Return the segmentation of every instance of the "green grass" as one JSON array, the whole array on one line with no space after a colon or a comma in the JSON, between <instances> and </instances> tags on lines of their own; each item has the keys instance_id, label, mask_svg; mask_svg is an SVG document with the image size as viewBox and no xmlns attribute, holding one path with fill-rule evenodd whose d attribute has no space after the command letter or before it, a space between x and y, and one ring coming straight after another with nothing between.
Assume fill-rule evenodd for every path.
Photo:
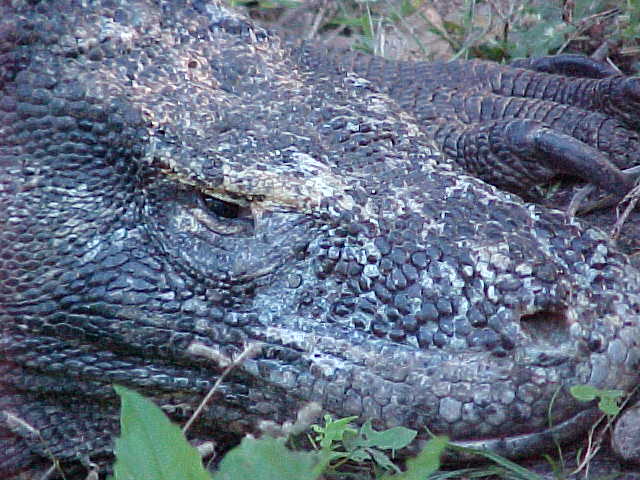
<instances>
[{"instance_id":1,"label":"green grass","mask_svg":"<svg viewBox=\"0 0 640 480\"><path fill-rule=\"evenodd\" d=\"M441 454L447 444L446 438L436 437L429 441L420 454L407 462L406 470L402 472L391 460L388 453L406 447L414 438L417 432L398 426L381 432L375 431L367 421L358 429L352 427L351 422L355 417L335 420L326 415L324 425L315 425L313 438L316 448L312 450L293 450L287 447L287 439L264 436L259 439L245 437L239 445L228 452L220 462L215 473L211 475L205 471L197 450L189 444L178 426L172 424L159 407L139 394L124 387L116 386L116 390L121 399L121 436L116 440L115 451L114 480L236 480L241 479L264 480L315 480L324 474L341 476L340 468L348 462L371 465L380 480L412 480L424 479L439 469Z\"/></svg>"},{"instance_id":2,"label":"green grass","mask_svg":"<svg viewBox=\"0 0 640 480\"><path fill-rule=\"evenodd\" d=\"M121 434L115 443L114 480L251 480L315 480L319 478L366 480L442 480L452 478L500 478L516 480L543 480L540 475L492 452L466 448L450 444L446 437L432 437L416 457L407 459L403 471L394 462L395 452L410 445L418 433L401 426L382 431L373 429L369 420L357 428L352 423L357 417L348 417L336 420L325 414L323 425L312 425L311 432L307 434L313 449L297 449L290 447L296 443L293 436L275 438L264 434L259 440L249 436L224 456L213 475L204 469L198 450L188 443L182 430L170 421L158 406L138 393L117 385L116 390L121 399ZM572 387L571 393L582 402L600 399L600 406L609 422L619 413L618 404L622 396L622 391L604 390L584 385ZM482 467L440 471L440 458L447 448L486 460L489 464ZM550 459L558 479L565 478L567 473L560 462Z\"/></svg>"},{"instance_id":3,"label":"green grass","mask_svg":"<svg viewBox=\"0 0 640 480\"><path fill-rule=\"evenodd\" d=\"M464 0L459 8L452 12L442 11L450 2L425 0L337 0L312 4L291 0L227 0L233 7L245 7L251 15L262 22L296 36L311 37L313 41L334 43L338 37L352 48L393 58L398 54L398 50L390 47L394 40L405 46L400 55L413 59L454 58L480 58L498 61L508 61L515 58L572 52L610 59L627 72L638 71L640 66L640 0L575 0L571 2L533 0ZM434 49L430 46L438 41L447 47Z\"/></svg>"}]
</instances>

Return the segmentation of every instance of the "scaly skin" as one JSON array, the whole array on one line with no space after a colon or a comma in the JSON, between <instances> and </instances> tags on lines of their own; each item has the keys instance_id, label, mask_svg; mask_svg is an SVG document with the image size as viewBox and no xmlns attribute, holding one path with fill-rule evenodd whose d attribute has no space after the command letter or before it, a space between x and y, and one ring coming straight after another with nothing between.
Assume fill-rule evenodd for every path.
<instances>
[{"instance_id":1,"label":"scaly skin","mask_svg":"<svg viewBox=\"0 0 640 480\"><path fill-rule=\"evenodd\" d=\"M548 408L554 394L553 422L560 438L570 438L586 427L594 408L571 400L567 387L578 384L627 389L636 384L640 357L640 275L600 230L522 200L461 172L451 157L466 158L463 152L435 149L438 141L430 122L418 114L430 101L409 109L383 84L346 71L347 58L332 60L306 48L288 50L274 36L214 4L168 2L159 8L153 1L103 1L75 7L64 1L34 5L18 3L0 19L0 171L0 412L0 473L16 472L52 454L63 463L108 460L117 426L117 403L111 384L120 383L143 391L180 421L192 411L229 361L249 343L261 342L260 353L232 374L195 428L196 435L254 431L259 420L290 421L305 402L316 401L335 416L357 415L381 428L397 425L448 434L464 443L486 446L514 457L550 446ZM556 135L559 162L571 164L585 151L597 153L601 184L617 192L628 188L601 179L622 178L608 154ZM508 147L538 148L539 118L536 124L521 122L497 134ZM446 127L446 117L436 117L433 124Z\"/></svg>"}]
</instances>

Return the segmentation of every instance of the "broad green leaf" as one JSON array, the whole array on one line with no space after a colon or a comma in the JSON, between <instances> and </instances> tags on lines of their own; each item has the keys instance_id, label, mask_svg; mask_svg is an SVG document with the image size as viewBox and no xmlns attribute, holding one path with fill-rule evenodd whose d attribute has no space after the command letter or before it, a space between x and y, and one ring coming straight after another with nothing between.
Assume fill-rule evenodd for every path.
<instances>
[{"instance_id":1,"label":"broad green leaf","mask_svg":"<svg viewBox=\"0 0 640 480\"><path fill-rule=\"evenodd\" d=\"M622 390L601 390L595 387L588 385L577 385L571 387L570 391L573 397L580 401L591 401L596 398L600 398L598 405L599 408L604 414L616 416L621 410L618 404L619 399L625 394Z\"/></svg>"},{"instance_id":2,"label":"broad green leaf","mask_svg":"<svg viewBox=\"0 0 640 480\"><path fill-rule=\"evenodd\" d=\"M421 452L414 458L407 460L407 470L397 475L392 476L388 475L383 476L381 480L423 480L440 468L440 458L448 444L448 438L439 436L429 440Z\"/></svg>"},{"instance_id":3,"label":"broad green leaf","mask_svg":"<svg viewBox=\"0 0 640 480\"><path fill-rule=\"evenodd\" d=\"M586 401L591 401L598 397L600 390L597 388L590 385L575 385L570 388L570 392L573 397L579 401L588 402Z\"/></svg>"},{"instance_id":4,"label":"broad green leaf","mask_svg":"<svg viewBox=\"0 0 640 480\"><path fill-rule=\"evenodd\" d=\"M614 416L619 414L621 409L618 405L616 398L602 396L598 404L598 408L605 414Z\"/></svg>"},{"instance_id":5,"label":"broad green leaf","mask_svg":"<svg viewBox=\"0 0 640 480\"><path fill-rule=\"evenodd\" d=\"M391 428L383 431L375 431L371 426L371 422L367 421L362 427L362 434L367 438L367 447L375 447L381 449L390 449L397 450L406 447L414 439L417 434L416 431L400 426Z\"/></svg>"},{"instance_id":6,"label":"broad green leaf","mask_svg":"<svg viewBox=\"0 0 640 480\"><path fill-rule=\"evenodd\" d=\"M624 396L625 392L621 390L614 390L608 389L610 390L602 390L598 393L600 393L600 397L605 398L605 397L613 399L619 399L623 396Z\"/></svg>"},{"instance_id":7,"label":"broad green leaf","mask_svg":"<svg viewBox=\"0 0 640 480\"><path fill-rule=\"evenodd\" d=\"M619 401L624 395L624 391L620 390L600 390L600 396L599 409L606 414L614 416L619 414L621 409L619 405Z\"/></svg>"},{"instance_id":8,"label":"broad green leaf","mask_svg":"<svg viewBox=\"0 0 640 480\"><path fill-rule=\"evenodd\" d=\"M172 424L158 406L138 393L121 386L113 386L121 399L121 436L115 440L115 455L114 476L115 480L210 480L211 478L202 465L201 459L196 449L189 445L178 426Z\"/></svg>"},{"instance_id":9,"label":"broad green leaf","mask_svg":"<svg viewBox=\"0 0 640 480\"><path fill-rule=\"evenodd\" d=\"M233 449L226 454L220 463L218 471L213 476L213 480L314 480L318 478L324 469L328 461L327 457L318 452L312 452L292 451L286 448L284 439L279 439L268 437L257 439L245 437L239 446Z\"/></svg>"}]
</instances>

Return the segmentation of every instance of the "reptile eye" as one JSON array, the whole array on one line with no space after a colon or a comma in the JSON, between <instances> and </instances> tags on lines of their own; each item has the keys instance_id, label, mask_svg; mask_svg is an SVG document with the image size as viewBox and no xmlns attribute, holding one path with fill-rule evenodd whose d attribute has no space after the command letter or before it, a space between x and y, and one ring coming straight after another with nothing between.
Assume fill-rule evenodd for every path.
<instances>
[{"instance_id":1,"label":"reptile eye","mask_svg":"<svg viewBox=\"0 0 640 480\"><path fill-rule=\"evenodd\" d=\"M240 215L241 209L240 205L222 200L208 195L202 194L201 197L205 207L216 216L231 219L237 219Z\"/></svg>"}]
</instances>

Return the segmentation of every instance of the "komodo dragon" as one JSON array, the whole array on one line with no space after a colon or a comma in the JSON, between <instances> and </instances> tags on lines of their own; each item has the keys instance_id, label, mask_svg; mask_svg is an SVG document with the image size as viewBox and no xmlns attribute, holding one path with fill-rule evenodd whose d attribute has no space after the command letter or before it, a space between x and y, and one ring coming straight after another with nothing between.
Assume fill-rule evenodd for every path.
<instances>
[{"instance_id":1,"label":"komodo dragon","mask_svg":"<svg viewBox=\"0 0 640 480\"><path fill-rule=\"evenodd\" d=\"M639 81L621 76L603 76L586 61L576 61L589 79L561 75L574 60L561 57L522 69L481 62L400 63L354 54L331 58L310 46L285 47L276 36L217 4L202 1L104 0L6 1L0 16L0 352L0 475L8 475L53 455L64 464L108 459L117 426L118 403L111 384L124 384L152 397L180 422L190 414L228 363L247 344L260 343L259 353L232 373L192 431L196 437L255 430L258 420L290 421L305 402L314 401L336 416L356 415L380 428L398 425L446 434L466 444L486 447L514 457L550 446L549 405L557 438L570 439L588 426L595 407L573 401L567 389L575 383L628 390L637 383L640 363L640 273L601 230L503 191L522 190L562 173L577 176L619 195L630 189L631 181L620 171L637 160ZM462 167L500 188L464 173Z\"/></svg>"}]
</instances>

